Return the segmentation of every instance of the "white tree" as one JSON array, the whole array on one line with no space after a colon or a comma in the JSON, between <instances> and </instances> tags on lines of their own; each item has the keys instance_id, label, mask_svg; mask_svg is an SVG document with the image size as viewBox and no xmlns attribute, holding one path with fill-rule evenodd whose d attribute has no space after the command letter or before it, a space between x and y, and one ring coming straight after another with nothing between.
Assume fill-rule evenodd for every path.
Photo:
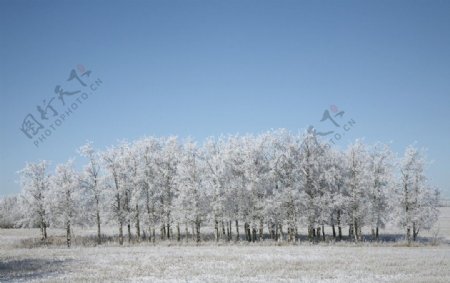
<instances>
[{"instance_id":1,"label":"white tree","mask_svg":"<svg viewBox=\"0 0 450 283\"><path fill-rule=\"evenodd\" d=\"M322 240L325 241L325 226L326 224L331 226L333 231L333 238L336 238L335 223L338 222L335 218L335 214L339 208L340 190L341 182L342 178L338 175L342 173L341 168L337 162L335 152L330 148L321 144L318 141L319 151L318 161L319 166L318 167L319 189L315 198L314 203L315 203L318 216L317 221L320 226L320 229L322 233ZM319 232L317 236L321 237Z\"/></svg>"},{"instance_id":2,"label":"white tree","mask_svg":"<svg viewBox=\"0 0 450 283\"><path fill-rule=\"evenodd\" d=\"M369 175L370 181L368 195L369 212L368 217L369 224L371 225L372 235L377 241L379 238L379 228L384 228L389 216L389 193L393 191L394 185L394 174L393 176L394 169L393 167L394 157L391 151L387 145L377 143L370 153L369 168Z\"/></svg>"},{"instance_id":3,"label":"white tree","mask_svg":"<svg viewBox=\"0 0 450 283\"><path fill-rule=\"evenodd\" d=\"M347 222L347 215L348 217L346 206L350 201L347 188L346 190L347 172L347 168L345 155L340 151L331 148L327 150L327 160L328 166L324 176L326 182L329 187L329 195L330 197L328 207L331 211L330 222L332 229L334 238L338 237L341 241L343 236L342 231L343 224ZM337 226L338 230L336 234L335 226Z\"/></svg>"},{"instance_id":4,"label":"white tree","mask_svg":"<svg viewBox=\"0 0 450 283\"><path fill-rule=\"evenodd\" d=\"M367 198L369 185L368 168L368 155L366 147L361 141L358 140L350 146L347 151L347 167L348 172L347 187L349 195L348 211L350 218L350 224L351 228L350 231L355 241L359 241L361 238L361 231L365 223L368 210Z\"/></svg>"},{"instance_id":5,"label":"white tree","mask_svg":"<svg viewBox=\"0 0 450 283\"><path fill-rule=\"evenodd\" d=\"M160 203L160 196L159 191L160 185L158 175L158 168L159 164L158 162L161 152L161 143L159 139L155 138L145 138L140 140L136 144L136 152L141 158L140 165L138 168L138 174L141 178L142 184L142 197L144 200L144 205L146 212L146 223L148 226L149 241L155 241L156 235L155 227L160 218L161 213L158 212L161 210Z\"/></svg>"},{"instance_id":6,"label":"white tree","mask_svg":"<svg viewBox=\"0 0 450 283\"><path fill-rule=\"evenodd\" d=\"M184 145L182 157L178 166L176 181L178 188L178 195L175 201L176 205L176 212L178 221L185 224L185 234L186 242L188 239L189 232L189 227L193 226L193 238L195 234L195 241L199 243L201 239L200 232L201 224L205 222L205 219L208 212L208 203L204 189L203 178L205 168L202 161L199 157L200 153L195 143L189 140Z\"/></svg>"},{"instance_id":7,"label":"white tree","mask_svg":"<svg viewBox=\"0 0 450 283\"><path fill-rule=\"evenodd\" d=\"M270 172L268 154L269 136L266 134L257 137L249 136L245 136L243 139L243 151L242 156L244 161L243 165L244 169L244 177L246 181L246 194L248 197L249 221L251 228L252 235L251 238L253 242L257 239L262 240L263 238L264 216L265 198L267 194L268 188L271 184L269 183L270 177Z\"/></svg>"},{"instance_id":8,"label":"white tree","mask_svg":"<svg viewBox=\"0 0 450 283\"><path fill-rule=\"evenodd\" d=\"M379 144L369 148L357 140L346 152L324 145L313 132L294 135L283 129L255 136L251 135L210 138L200 147L192 139L180 143L176 137L160 138L143 138L131 143L123 142L98 154L89 142L80 148L79 153L88 160L81 174L77 174L70 162L58 166L50 186L47 162L29 163L20 173L23 189L20 201L9 198L0 201L0 225L40 226L43 240L47 238L47 226L63 224L67 231L67 242L70 247L71 233L70 228L76 223L97 224L97 242L101 243L101 224L112 220L117 223L119 230L119 243L123 245L123 226L127 225L129 243L134 239L131 230L134 223L138 242L143 237L155 242L157 226L162 240L171 240L176 233L177 240L181 240L181 226L185 228L186 241L191 227L193 240L201 241L200 229L212 223L216 241L233 239L233 225L236 232L236 242L240 239L241 224L247 241L264 240L264 224L272 240L298 241L298 228L303 224L307 229L310 240L325 239L325 225L331 225L334 238L343 239L342 227L348 224L350 239L361 241L363 226L371 227L373 238L378 239L380 228L393 219L405 230L408 241L416 240L419 231L431 228L437 218L438 190L430 187L425 176L425 159L421 151L409 146L399 166L394 166L394 156L387 146ZM11 208L18 202L24 209L22 221L15 221L20 214ZM400 168L400 174L396 174L396 167ZM396 194L389 194L393 188Z\"/></svg>"},{"instance_id":9,"label":"white tree","mask_svg":"<svg viewBox=\"0 0 450 283\"><path fill-rule=\"evenodd\" d=\"M225 143L223 139L217 139L209 138L204 146L203 159L205 163L205 185L210 198L212 213L211 219L213 222L215 234L215 239L217 242L220 238L225 236L225 228L224 224L226 213L226 190L225 185L227 181L227 168L224 160L225 156ZM219 224L222 224L222 229L219 229Z\"/></svg>"},{"instance_id":10,"label":"white tree","mask_svg":"<svg viewBox=\"0 0 450 283\"><path fill-rule=\"evenodd\" d=\"M16 196L8 196L6 197L0 198L0 228L9 228L20 227L22 226L21 221L25 218L21 210L19 198Z\"/></svg>"},{"instance_id":11,"label":"white tree","mask_svg":"<svg viewBox=\"0 0 450 283\"><path fill-rule=\"evenodd\" d=\"M324 186L322 183L324 170L323 162L324 146L319 143L317 136L313 133L309 132L304 134L301 140L300 151L300 171L301 177L300 181L302 190L301 201L304 208L304 212L308 226L308 235L310 239L315 236L320 237L320 227L315 227L324 224L320 220L321 212L324 208L321 203Z\"/></svg>"},{"instance_id":12,"label":"white tree","mask_svg":"<svg viewBox=\"0 0 450 283\"><path fill-rule=\"evenodd\" d=\"M49 224L49 215L48 208L49 204L48 195L50 187L49 176L47 172L49 164L49 161L42 161L37 163L27 163L24 169L19 172L21 178L23 207L26 219L28 223L26 224L33 226L37 224L40 228L42 236L42 240L47 240L47 228Z\"/></svg>"},{"instance_id":13,"label":"white tree","mask_svg":"<svg viewBox=\"0 0 450 283\"><path fill-rule=\"evenodd\" d=\"M52 197L52 202L51 209L53 218L56 224L62 223L66 231L66 238L67 246L71 247L71 229L73 221L77 214L79 208L77 200L79 199L79 177L73 168L73 161L69 160L67 163L58 165L55 170L55 174L51 177L52 189L50 194Z\"/></svg>"},{"instance_id":14,"label":"white tree","mask_svg":"<svg viewBox=\"0 0 450 283\"><path fill-rule=\"evenodd\" d=\"M141 159L139 148L137 144L122 143L120 147L121 148L120 169L120 178L122 182L124 190L124 210L126 214L126 218L128 235L128 242L131 242L132 238L131 228L132 220L135 223L137 240L140 241L141 234L140 231L140 201L142 196L144 180L140 170L139 171Z\"/></svg>"},{"instance_id":15,"label":"white tree","mask_svg":"<svg viewBox=\"0 0 450 283\"><path fill-rule=\"evenodd\" d=\"M300 214L305 211L301 202L302 186L301 180L302 176L301 167L302 162L300 149L302 141L284 130L274 137L274 157L272 161L272 168L275 181L274 198L279 204L279 213L281 213L281 218L277 224L275 234L275 238L281 241L284 237L283 228L283 221L287 221L289 241L294 241L296 237L296 226L300 221ZM280 237L277 236L280 232Z\"/></svg>"},{"instance_id":16,"label":"white tree","mask_svg":"<svg viewBox=\"0 0 450 283\"><path fill-rule=\"evenodd\" d=\"M397 215L398 224L406 230L406 238L409 244L413 240L415 241L418 234L421 228L428 229L436 222L438 214L437 206L438 202L438 191L429 187L424 173L425 159L422 152L413 146L409 146L406 150L404 156L401 161L401 182L398 191L398 198Z\"/></svg>"},{"instance_id":17,"label":"white tree","mask_svg":"<svg viewBox=\"0 0 450 283\"><path fill-rule=\"evenodd\" d=\"M101 204L103 189L102 178L100 174L100 158L99 154L95 151L93 147L92 142L88 142L79 149L80 155L88 159L88 163L85 167L81 176L81 186L88 191L88 195L93 201L94 206L95 210L95 220L97 228L97 243L101 245Z\"/></svg>"},{"instance_id":18,"label":"white tree","mask_svg":"<svg viewBox=\"0 0 450 283\"><path fill-rule=\"evenodd\" d=\"M172 231L174 203L173 201L176 197L177 193L177 188L174 181L177 174L177 168L179 160L180 150L180 146L177 137L170 137L162 141L163 145L157 161L158 165L156 174L159 178L160 192L159 191L160 207L161 233L161 239L171 239L173 234Z\"/></svg>"},{"instance_id":19,"label":"white tree","mask_svg":"<svg viewBox=\"0 0 450 283\"><path fill-rule=\"evenodd\" d=\"M124 188L123 183L121 179L121 172L122 168L121 163L121 159L122 151L116 147L112 147L102 154L103 162L104 160L105 167L108 171L109 175L108 174L109 181L107 185L110 190L109 192L114 196L110 198L112 211L115 219L119 226L119 241L120 245L123 245L123 225L125 221L124 204Z\"/></svg>"}]
</instances>

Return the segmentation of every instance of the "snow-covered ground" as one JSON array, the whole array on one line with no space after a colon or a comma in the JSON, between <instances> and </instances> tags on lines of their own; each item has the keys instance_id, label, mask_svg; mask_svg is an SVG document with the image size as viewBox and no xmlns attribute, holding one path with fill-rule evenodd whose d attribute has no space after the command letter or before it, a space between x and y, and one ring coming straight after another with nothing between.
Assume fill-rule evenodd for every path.
<instances>
[{"instance_id":1,"label":"snow-covered ground","mask_svg":"<svg viewBox=\"0 0 450 283\"><path fill-rule=\"evenodd\" d=\"M448 246L414 248L398 247L375 247L311 246L307 245L293 246L209 246L197 247L185 246L145 246L123 247L74 248L70 250L62 248L46 248L3 250L1 256L0 281L32 280L45 282L68 281L88 282L140 281L156 282L160 281L171 282L273 282L277 281L294 282L450 282L450 250Z\"/></svg>"},{"instance_id":2,"label":"snow-covered ground","mask_svg":"<svg viewBox=\"0 0 450 283\"><path fill-rule=\"evenodd\" d=\"M22 229L0 230L0 282L15 281L57 282L65 281L90 282L234 282L450 282L450 246L447 241L450 237L450 208L441 208L442 213L438 224L441 242L438 246L420 245L416 247L405 247L398 243L373 244L367 243L356 245L351 243L319 244L314 245L304 242L294 246L286 244L281 246L273 244L224 244L204 243L200 246L182 245L164 243L153 246L147 243L120 247L115 244L107 244L100 247L74 247L70 249L60 247L26 248L17 248L20 241L40 234L36 229ZM62 234L61 230L49 230L49 235ZM78 231L78 235L89 232Z\"/></svg>"}]
</instances>

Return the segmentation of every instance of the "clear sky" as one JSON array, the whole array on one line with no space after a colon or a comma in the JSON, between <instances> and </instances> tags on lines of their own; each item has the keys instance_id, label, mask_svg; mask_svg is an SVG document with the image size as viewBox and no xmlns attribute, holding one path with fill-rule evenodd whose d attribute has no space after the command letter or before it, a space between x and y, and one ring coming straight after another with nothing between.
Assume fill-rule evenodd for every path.
<instances>
[{"instance_id":1,"label":"clear sky","mask_svg":"<svg viewBox=\"0 0 450 283\"><path fill-rule=\"evenodd\" d=\"M258 133L277 128L286 128L294 132L303 131L311 124L321 131L337 129L328 121L320 122L323 112L332 105L345 112L344 116L335 120L340 123L352 119L356 122L343 138L336 142L341 148L358 137L369 143L377 141L391 143L393 149L400 154L410 143L417 142L417 146L428 148L428 158L433 161L427 171L432 184L440 187L447 198L450 194L450 1L141 1L20 1L0 0L0 196L19 193L18 172L27 161L52 160L54 165L77 155L76 149L89 139L101 149L122 139L132 140L146 135L192 137L202 142L208 136L239 133ZM68 91L82 88L76 80L67 81L71 70L83 73L80 64L91 71L90 78L79 77L84 80L100 78L103 83L37 147L20 129L26 116L31 113L38 122L41 117L36 107L55 97L55 87L59 85ZM74 100L75 96L63 95L66 106L56 97L51 104L60 115Z\"/></svg>"}]
</instances>

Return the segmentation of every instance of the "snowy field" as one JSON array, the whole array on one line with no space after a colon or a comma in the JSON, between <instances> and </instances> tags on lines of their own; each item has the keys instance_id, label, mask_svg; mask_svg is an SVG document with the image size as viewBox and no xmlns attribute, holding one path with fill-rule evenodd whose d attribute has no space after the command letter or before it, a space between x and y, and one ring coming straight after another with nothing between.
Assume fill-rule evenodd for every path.
<instances>
[{"instance_id":1,"label":"snowy field","mask_svg":"<svg viewBox=\"0 0 450 283\"><path fill-rule=\"evenodd\" d=\"M292 282L450 282L450 208L441 208L441 216L438 223L440 240L438 245L422 244L412 247L406 247L400 242L376 244L366 242L356 245L351 243L321 244L314 245L304 242L297 245L276 245L271 243L257 244L223 244L205 243L199 246L182 245L163 243L154 246L147 243L137 245L120 247L115 244L107 244L100 247L74 247L70 249L62 247L20 248L20 241L39 235L39 231L31 229L0 230L0 282L19 281L50 282L99 282ZM63 231L50 230L52 236ZM424 233L423 237L432 235Z\"/></svg>"},{"instance_id":2,"label":"snowy field","mask_svg":"<svg viewBox=\"0 0 450 283\"><path fill-rule=\"evenodd\" d=\"M1 281L31 280L45 282L73 281L80 282L112 282L117 281L146 282L275 282L397 282L449 282L450 274L450 247L423 247L417 248L395 247L352 247L299 245L301 246L218 246L185 247L168 246L77 248L70 250L65 249L47 248L10 250L2 252Z\"/></svg>"}]
</instances>

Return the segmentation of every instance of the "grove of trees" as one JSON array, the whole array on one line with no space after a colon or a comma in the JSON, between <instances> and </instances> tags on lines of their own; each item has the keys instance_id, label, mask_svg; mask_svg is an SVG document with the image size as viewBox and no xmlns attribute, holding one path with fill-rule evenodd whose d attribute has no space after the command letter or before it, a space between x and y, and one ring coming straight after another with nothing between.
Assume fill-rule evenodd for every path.
<instances>
[{"instance_id":1,"label":"grove of trees","mask_svg":"<svg viewBox=\"0 0 450 283\"><path fill-rule=\"evenodd\" d=\"M250 135L210 138L201 146L189 139L182 142L176 137L149 137L130 142L122 142L103 151L97 151L90 142L78 149L80 156L85 162L84 168L77 170L72 160L58 166L51 174L48 161L29 163L20 172L22 191L20 195L0 200L0 222L6 223L8 227L40 227L42 239L47 239L47 227L63 227L67 233L67 246L71 245L71 230L72 225L93 226L97 229L96 237L99 244L102 240L102 226L115 225L119 242L170 240L177 241L201 241L213 233L215 241L256 241L269 240L294 242L300 240L300 229L305 228L307 240L316 241L328 239L341 240L345 238L355 242L363 240L362 228L368 228L374 241L379 239L380 231L389 221L404 230L407 242L415 241L419 232L424 229L430 229L437 219L439 190L429 186L424 172L426 163L423 152L410 145L401 158L396 157L387 145L379 144L371 146L357 140L344 151L326 145L312 133L294 135L285 130L277 130L258 135ZM325 227L333 232L326 236Z\"/></svg>"}]
</instances>

